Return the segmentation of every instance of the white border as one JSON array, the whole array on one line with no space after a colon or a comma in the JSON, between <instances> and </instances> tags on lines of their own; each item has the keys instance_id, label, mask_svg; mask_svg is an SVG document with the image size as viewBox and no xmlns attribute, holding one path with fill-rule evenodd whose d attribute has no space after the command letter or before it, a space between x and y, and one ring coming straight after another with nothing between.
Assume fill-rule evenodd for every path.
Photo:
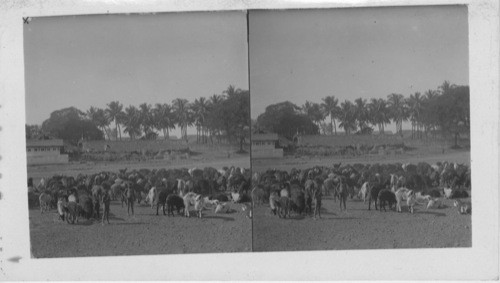
<instances>
[{"instance_id":1,"label":"white border","mask_svg":"<svg viewBox=\"0 0 500 283\"><path fill-rule=\"evenodd\" d=\"M19 280L226 280L246 279L251 280L346 280L350 279L365 280L383 279L410 280L482 280L498 280L498 196L499 157L498 150L499 110L499 5L497 0L392 1L388 0L369 1L261 1L257 0L193 1L188 2L174 1L103 0L97 1L22 1L8 0L0 2L0 188L3 197L0 204L0 279ZM24 187L27 180L24 127L25 117L23 39L22 17L58 15L182 11L338 7L425 5L430 4L467 4L469 8L469 28L472 150L471 155L472 177L474 191L472 224L473 248L434 249L258 253L107 257L48 259L31 259L29 249L29 231L27 201ZM6 259L22 257L17 264Z\"/></svg>"}]
</instances>

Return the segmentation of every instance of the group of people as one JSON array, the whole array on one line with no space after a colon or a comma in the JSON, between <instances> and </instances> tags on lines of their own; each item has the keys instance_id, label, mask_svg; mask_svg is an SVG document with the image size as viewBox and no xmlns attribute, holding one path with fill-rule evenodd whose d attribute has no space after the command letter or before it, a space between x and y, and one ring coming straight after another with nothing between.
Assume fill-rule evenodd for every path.
<instances>
[{"instance_id":1,"label":"group of people","mask_svg":"<svg viewBox=\"0 0 500 283\"><path fill-rule=\"evenodd\" d=\"M79 212L78 203L78 199L77 194L74 192L67 196L60 196L57 202L57 209L60 220L69 222L71 220L67 217L73 217L77 216ZM110 206L111 198L108 192L101 194L101 195L99 200L103 208L103 212L101 222L103 226L106 222L110 224L109 220Z\"/></svg>"}]
</instances>

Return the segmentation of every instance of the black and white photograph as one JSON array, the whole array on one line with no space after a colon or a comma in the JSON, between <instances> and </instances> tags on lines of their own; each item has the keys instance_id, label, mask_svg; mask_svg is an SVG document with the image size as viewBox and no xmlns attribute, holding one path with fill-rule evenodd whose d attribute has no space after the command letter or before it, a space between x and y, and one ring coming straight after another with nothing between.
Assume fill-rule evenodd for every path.
<instances>
[{"instance_id":1,"label":"black and white photograph","mask_svg":"<svg viewBox=\"0 0 500 283\"><path fill-rule=\"evenodd\" d=\"M249 11L249 37L252 126L252 195L254 204L253 251L292 251L301 250L471 247L471 227L470 113L469 104L467 6L457 6L263 11Z\"/></svg>"},{"instance_id":2,"label":"black and white photograph","mask_svg":"<svg viewBox=\"0 0 500 283\"><path fill-rule=\"evenodd\" d=\"M247 252L251 250L251 220L249 216L250 161L249 146L249 100L247 67L246 12L215 12L211 13L183 13L94 15L32 18L24 25L26 85L26 141L31 248L33 257L60 257L222 252Z\"/></svg>"},{"instance_id":3,"label":"black and white photograph","mask_svg":"<svg viewBox=\"0 0 500 283\"><path fill-rule=\"evenodd\" d=\"M494 0L385 0L381 1L349 0L295 1L287 0L168 1L106 0L50 2L40 0L0 1L0 280L171 281L247 281L498 280L499 131L500 3Z\"/></svg>"}]
</instances>

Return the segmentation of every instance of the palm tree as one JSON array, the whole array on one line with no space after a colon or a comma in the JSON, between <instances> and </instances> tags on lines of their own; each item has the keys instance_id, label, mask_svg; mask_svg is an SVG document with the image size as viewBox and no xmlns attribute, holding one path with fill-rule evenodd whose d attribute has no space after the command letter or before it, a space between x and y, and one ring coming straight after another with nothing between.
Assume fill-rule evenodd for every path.
<instances>
[{"instance_id":1,"label":"palm tree","mask_svg":"<svg viewBox=\"0 0 500 283\"><path fill-rule=\"evenodd\" d=\"M110 121L106 115L104 110L100 108L91 107L87 112L87 116L89 116L90 120L104 133L108 140L110 139L110 135L108 127L110 123Z\"/></svg>"},{"instance_id":2,"label":"palm tree","mask_svg":"<svg viewBox=\"0 0 500 283\"><path fill-rule=\"evenodd\" d=\"M346 100L340 104L341 111L339 119L340 122L339 127L343 128L345 132L346 135L349 135L351 132L356 130L356 116L355 107L353 103L347 100Z\"/></svg>"},{"instance_id":3,"label":"palm tree","mask_svg":"<svg viewBox=\"0 0 500 283\"><path fill-rule=\"evenodd\" d=\"M207 124L207 128L210 133L210 138L213 144L212 136L216 136L219 143L221 142L221 123L220 114L218 111L226 98L224 95L213 94L209 99L207 107L208 107Z\"/></svg>"},{"instance_id":4,"label":"palm tree","mask_svg":"<svg viewBox=\"0 0 500 283\"><path fill-rule=\"evenodd\" d=\"M203 97L198 98L200 99L195 99L194 103L192 104L193 116L195 123L197 127L197 142L199 139L200 132L201 133L201 137L202 143L206 143L205 134L206 129L205 125L208 112L208 104L207 100Z\"/></svg>"},{"instance_id":5,"label":"palm tree","mask_svg":"<svg viewBox=\"0 0 500 283\"><path fill-rule=\"evenodd\" d=\"M242 91L242 90L238 88L237 90L236 87L232 85L229 85L227 89L223 91L223 94L225 94L229 97L233 96L233 95L238 93Z\"/></svg>"},{"instance_id":6,"label":"palm tree","mask_svg":"<svg viewBox=\"0 0 500 283\"><path fill-rule=\"evenodd\" d=\"M121 140L121 134L120 123L122 122L123 118L123 105L121 104L117 101L113 101L106 105L109 107L105 110L105 113L107 117L110 121L114 121L116 130L119 135L119 139Z\"/></svg>"},{"instance_id":7,"label":"palm tree","mask_svg":"<svg viewBox=\"0 0 500 283\"><path fill-rule=\"evenodd\" d=\"M444 94L448 93L451 89L456 87L456 85L450 83L450 82L446 80L441 84L443 85L438 86L439 92L440 94Z\"/></svg>"},{"instance_id":8,"label":"palm tree","mask_svg":"<svg viewBox=\"0 0 500 283\"><path fill-rule=\"evenodd\" d=\"M155 122L151 105L146 103L142 103L139 107L140 115L140 123L142 127L145 137L149 138L154 132L153 128L156 128Z\"/></svg>"},{"instance_id":9,"label":"palm tree","mask_svg":"<svg viewBox=\"0 0 500 283\"><path fill-rule=\"evenodd\" d=\"M162 131L165 140L169 139L169 130L175 128L175 124L173 120L173 117L172 108L166 103L163 104L157 103L153 112L154 113L153 118L154 116L155 125L157 129Z\"/></svg>"},{"instance_id":10,"label":"palm tree","mask_svg":"<svg viewBox=\"0 0 500 283\"><path fill-rule=\"evenodd\" d=\"M172 108L173 106L175 120L178 125L181 129L181 135L186 141L187 142L188 141L187 136L187 127L192 124L191 123L191 115L190 106L188 100L178 98L172 101Z\"/></svg>"},{"instance_id":11,"label":"palm tree","mask_svg":"<svg viewBox=\"0 0 500 283\"><path fill-rule=\"evenodd\" d=\"M408 108L408 113L410 117L410 119L412 123L412 138L414 138L414 132L415 130L420 137L421 139L420 130L421 123L422 105L422 98L421 93L417 92L413 95L412 93L410 96L406 101Z\"/></svg>"},{"instance_id":12,"label":"palm tree","mask_svg":"<svg viewBox=\"0 0 500 283\"><path fill-rule=\"evenodd\" d=\"M407 112L405 104L404 96L400 94L393 93L389 95L388 96L388 101L390 114L390 118L396 123L396 129L398 133L402 135L402 125L403 121L407 119Z\"/></svg>"},{"instance_id":13,"label":"palm tree","mask_svg":"<svg viewBox=\"0 0 500 283\"><path fill-rule=\"evenodd\" d=\"M369 110L366 101L366 99L358 98L355 101L355 114L356 120L358 124L359 130L360 133L364 133L369 129L370 129L367 124L370 122Z\"/></svg>"},{"instance_id":14,"label":"palm tree","mask_svg":"<svg viewBox=\"0 0 500 283\"><path fill-rule=\"evenodd\" d=\"M137 108L133 106L130 106L125 109L124 117L124 121L123 123L125 127L124 132L128 133L131 139L133 140L138 136L141 134L141 121L140 112Z\"/></svg>"},{"instance_id":15,"label":"palm tree","mask_svg":"<svg viewBox=\"0 0 500 283\"><path fill-rule=\"evenodd\" d=\"M302 110L305 115L308 116L311 121L319 127L319 123L324 119L323 113L319 104L317 103L313 103L309 101L305 101L307 102L302 106Z\"/></svg>"},{"instance_id":16,"label":"palm tree","mask_svg":"<svg viewBox=\"0 0 500 283\"><path fill-rule=\"evenodd\" d=\"M424 131L427 139L429 132L434 132L436 125L436 118L437 114L433 106L434 106L437 100L440 95L438 91L433 90L428 90L426 91L422 101L422 112L421 119L424 127Z\"/></svg>"},{"instance_id":17,"label":"palm tree","mask_svg":"<svg viewBox=\"0 0 500 283\"><path fill-rule=\"evenodd\" d=\"M372 98L370 104L368 105L369 111L371 118L373 124L378 126L379 130L379 134L384 134L385 127L385 123L386 124L390 123L389 115L389 111L387 107L387 104L385 100L381 98L377 99L376 98Z\"/></svg>"},{"instance_id":18,"label":"palm tree","mask_svg":"<svg viewBox=\"0 0 500 283\"><path fill-rule=\"evenodd\" d=\"M323 102L321 105L322 111L324 116L330 116L330 127L332 130L332 135L334 129L335 135L337 135L336 126L336 120L338 117L340 111L340 107L338 105L338 99L333 96L328 96L324 98L323 97Z\"/></svg>"}]
</instances>

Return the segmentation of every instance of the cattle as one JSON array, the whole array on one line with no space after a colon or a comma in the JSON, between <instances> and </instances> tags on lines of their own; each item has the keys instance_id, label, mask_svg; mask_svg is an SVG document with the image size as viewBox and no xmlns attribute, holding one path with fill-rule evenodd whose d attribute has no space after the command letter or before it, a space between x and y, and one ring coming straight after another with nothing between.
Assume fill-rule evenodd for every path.
<instances>
[{"instance_id":1,"label":"cattle","mask_svg":"<svg viewBox=\"0 0 500 283\"><path fill-rule=\"evenodd\" d=\"M381 190L380 190L378 195L377 197L379 204L380 211L382 211L383 208L385 213L386 209L386 204L390 209L396 202L396 197L395 193L388 189L383 189Z\"/></svg>"},{"instance_id":2,"label":"cattle","mask_svg":"<svg viewBox=\"0 0 500 283\"><path fill-rule=\"evenodd\" d=\"M156 206L156 215L158 215L158 211L160 206L162 206L163 213L165 216L165 209L166 201L168 196L174 192L164 187L159 187L155 190L157 190L155 197L153 201L153 205Z\"/></svg>"},{"instance_id":3,"label":"cattle","mask_svg":"<svg viewBox=\"0 0 500 283\"><path fill-rule=\"evenodd\" d=\"M59 216L59 218L63 221L65 221L66 212L67 208L67 203L65 198L63 197L59 197L59 199L57 203L57 208Z\"/></svg>"},{"instance_id":4,"label":"cattle","mask_svg":"<svg viewBox=\"0 0 500 283\"><path fill-rule=\"evenodd\" d=\"M457 212L460 214L471 214L471 203L469 202L463 202L459 200L455 200L454 202L454 206L457 207Z\"/></svg>"},{"instance_id":5,"label":"cattle","mask_svg":"<svg viewBox=\"0 0 500 283\"><path fill-rule=\"evenodd\" d=\"M174 215L174 208L176 209L178 214L180 214L181 209L185 209L185 205L183 199L177 195L173 194L169 194L166 199L167 213L168 217L171 213L173 217ZM165 215L164 208L163 210L163 211Z\"/></svg>"},{"instance_id":6,"label":"cattle","mask_svg":"<svg viewBox=\"0 0 500 283\"><path fill-rule=\"evenodd\" d=\"M271 193L271 194L269 198L269 203L271 211L274 215L277 215L278 211L278 207L280 206L279 199L280 199L279 195L275 192Z\"/></svg>"},{"instance_id":7,"label":"cattle","mask_svg":"<svg viewBox=\"0 0 500 283\"><path fill-rule=\"evenodd\" d=\"M254 207L258 205L262 205L263 203L265 198L265 194L264 190L261 186L257 186L252 189L251 194L252 202Z\"/></svg>"},{"instance_id":8,"label":"cattle","mask_svg":"<svg viewBox=\"0 0 500 283\"><path fill-rule=\"evenodd\" d=\"M42 192L39 197L39 202L41 213L43 214L44 211L49 211L51 207L52 197L51 195L45 192Z\"/></svg>"},{"instance_id":9,"label":"cattle","mask_svg":"<svg viewBox=\"0 0 500 283\"><path fill-rule=\"evenodd\" d=\"M371 210L371 203L374 202L375 208L375 210L378 210L377 205L378 195L381 190L384 189L384 186L380 184L376 184L378 185L371 186L369 187L368 194L368 210Z\"/></svg>"},{"instance_id":10,"label":"cattle","mask_svg":"<svg viewBox=\"0 0 500 283\"><path fill-rule=\"evenodd\" d=\"M428 203L426 207L426 209L433 208L441 208L442 204L442 203L441 199L437 198L429 198Z\"/></svg>"},{"instance_id":11,"label":"cattle","mask_svg":"<svg viewBox=\"0 0 500 283\"><path fill-rule=\"evenodd\" d=\"M80 215L84 217L88 220L89 219L93 216L94 207L93 206L92 198L89 196L85 194L79 196L79 209Z\"/></svg>"},{"instance_id":12,"label":"cattle","mask_svg":"<svg viewBox=\"0 0 500 283\"><path fill-rule=\"evenodd\" d=\"M229 213L230 209L229 206L226 205L226 203L219 203L218 200L215 204L215 208L214 211L216 214L225 213Z\"/></svg>"},{"instance_id":13,"label":"cattle","mask_svg":"<svg viewBox=\"0 0 500 283\"><path fill-rule=\"evenodd\" d=\"M147 197L146 195L146 203L148 203L149 202L151 206L151 209L153 209L155 204L156 194L157 196L157 190L156 185L149 190Z\"/></svg>"},{"instance_id":14,"label":"cattle","mask_svg":"<svg viewBox=\"0 0 500 283\"><path fill-rule=\"evenodd\" d=\"M197 212L199 218L202 218L202 211L205 205L203 197L193 192L190 192L183 196L184 208L184 213L186 217L190 217L190 208L193 207Z\"/></svg>"},{"instance_id":15,"label":"cattle","mask_svg":"<svg viewBox=\"0 0 500 283\"><path fill-rule=\"evenodd\" d=\"M370 184L369 182L364 182L360 189L358 194L358 198L364 199L363 200L363 204L364 202L365 204L368 193Z\"/></svg>"},{"instance_id":16,"label":"cattle","mask_svg":"<svg viewBox=\"0 0 500 283\"><path fill-rule=\"evenodd\" d=\"M291 189L291 199L290 206L291 210L300 215L304 212L305 208L305 199L304 192L294 185Z\"/></svg>"},{"instance_id":17,"label":"cattle","mask_svg":"<svg viewBox=\"0 0 500 283\"><path fill-rule=\"evenodd\" d=\"M226 194L221 194L223 193L215 195L215 197L208 198L211 200L216 200L220 202L225 202L229 201L229 199Z\"/></svg>"},{"instance_id":18,"label":"cattle","mask_svg":"<svg viewBox=\"0 0 500 283\"><path fill-rule=\"evenodd\" d=\"M290 201L289 197L285 196L280 196L279 199L278 216L281 217L286 218L287 216L290 217Z\"/></svg>"},{"instance_id":19,"label":"cattle","mask_svg":"<svg viewBox=\"0 0 500 283\"><path fill-rule=\"evenodd\" d=\"M67 205L67 210L66 219L67 223L69 223L74 224L76 221L78 224L79 207L76 202L72 201L69 201Z\"/></svg>"},{"instance_id":20,"label":"cattle","mask_svg":"<svg viewBox=\"0 0 500 283\"><path fill-rule=\"evenodd\" d=\"M412 213L413 215L414 210L414 206L416 203L416 199L415 192L413 190L409 190L409 192L407 194L407 205L409 209L410 213Z\"/></svg>"},{"instance_id":21,"label":"cattle","mask_svg":"<svg viewBox=\"0 0 500 283\"><path fill-rule=\"evenodd\" d=\"M395 192L396 202L396 211L398 212L402 212L401 205L401 204L403 200L407 200L409 191L411 191L406 188L400 188Z\"/></svg>"}]
</instances>

